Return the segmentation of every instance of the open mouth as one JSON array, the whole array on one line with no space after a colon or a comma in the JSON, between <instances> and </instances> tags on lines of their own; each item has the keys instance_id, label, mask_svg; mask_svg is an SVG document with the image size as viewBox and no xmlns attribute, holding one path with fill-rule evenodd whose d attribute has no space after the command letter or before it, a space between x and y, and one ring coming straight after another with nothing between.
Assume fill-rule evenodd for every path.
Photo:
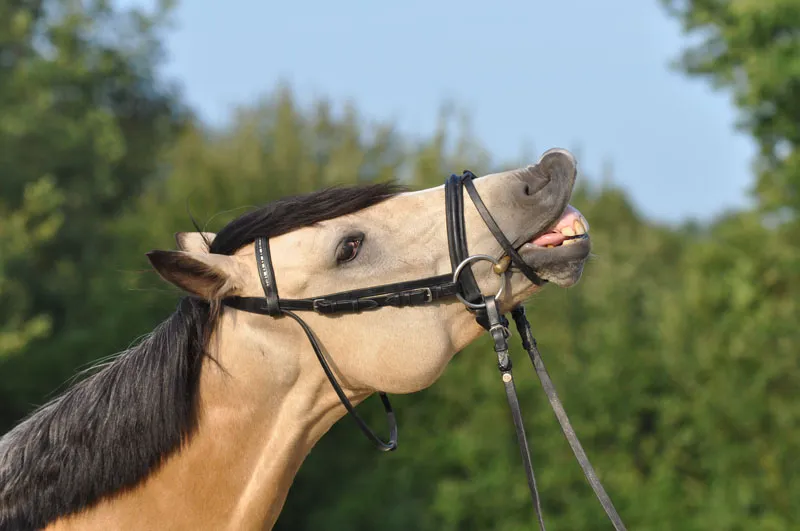
<instances>
[{"instance_id":1,"label":"open mouth","mask_svg":"<svg viewBox=\"0 0 800 531\"><path fill-rule=\"evenodd\" d=\"M588 223L581 213L575 208L569 205L559 219L546 231L535 236L531 239L523 244L522 247L529 246L536 248L553 248L574 245L589 239L588 232L589 227Z\"/></svg>"},{"instance_id":2,"label":"open mouth","mask_svg":"<svg viewBox=\"0 0 800 531\"><path fill-rule=\"evenodd\" d=\"M590 254L591 245L588 222L578 210L568 205L566 209L562 214L546 231L536 234L518 248L518 252L526 264L532 268L542 279L564 287L570 286L577 282L581 275L583 264Z\"/></svg>"}]
</instances>

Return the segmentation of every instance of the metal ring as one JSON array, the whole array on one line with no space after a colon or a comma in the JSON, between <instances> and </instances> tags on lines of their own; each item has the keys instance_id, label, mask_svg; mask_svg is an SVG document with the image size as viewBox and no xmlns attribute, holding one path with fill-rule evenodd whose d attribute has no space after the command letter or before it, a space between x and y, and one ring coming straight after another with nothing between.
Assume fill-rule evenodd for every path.
<instances>
[{"instance_id":1,"label":"metal ring","mask_svg":"<svg viewBox=\"0 0 800 531\"><path fill-rule=\"evenodd\" d=\"M453 283L458 284L458 278L465 266L474 261L483 260L491 262L495 265L499 265L499 261L490 255L480 254L476 254L468 257L461 262L454 271L453 278ZM474 309L485 308L485 302L477 303L471 303L463 298L460 293L456 293L456 297L467 306ZM505 287L505 279L503 275L499 275L501 281L500 283L500 287L495 296L495 299L499 299L502 295Z\"/></svg>"}]
</instances>

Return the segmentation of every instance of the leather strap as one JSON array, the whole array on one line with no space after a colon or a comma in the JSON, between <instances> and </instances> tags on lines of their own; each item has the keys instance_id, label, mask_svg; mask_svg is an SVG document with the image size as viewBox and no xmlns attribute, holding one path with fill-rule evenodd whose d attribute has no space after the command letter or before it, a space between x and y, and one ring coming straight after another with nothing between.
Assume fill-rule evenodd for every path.
<instances>
[{"instance_id":1,"label":"leather strap","mask_svg":"<svg viewBox=\"0 0 800 531\"><path fill-rule=\"evenodd\" d=\"M256 238L254 243L257 260L257 267L263 290L265 295L264 302L265 313L269 315L275 316L280 314L279 297L271 257L268 239L264 237Z\"/></svg>"},{"instance_id":2,"label":"leather strap","mask_svg":"<svg viewBox=\"0 0 800 531\"><path fill-rule=\"evenodd\" d=\"M452 270L455 271L459 264L469 256L465 225L462 181L464 177L452 174L445 183L446 207L446 221L449 251ZM483 298L471 268L468 264L463 270L459 278L462 297L472 303L477 303Z\"/></svg>"},{"instance_id":3,"label":"leather strap","mask_svg":"<svg viewBox=\"0 0 800 531\"><path fill-rule=\"evenodd\" d=\"M477 191L473 182L474 174L465 169L464 175L463 184L475 206L488 228L494 237L501 246L506 254L510 257L514 265L532 282L537 285L541 285L546 282L538 276L531 267L527 265L511 244L485 205Z\"/></svg>"},{"instance_id":4,"label":"leather strap","mask_svg":"<svg viewBox=\"0 0 800 531\"><path fill-rule=\"evenodd\" d=\"M307 323L289 309L294 307L298 309L313 309L322 313L331 313L338 311L372 309L372 304L377 306L411 304L422 300L420 292L428 302L432 298L434 290L440 298L449 286L438 286L426 287L423 294L419 288L393 293L393 288L410 286L414 288L416 284L425 284L425 281L404 283L341 293L328 299L302 300L295 301L279 299L268 239L260 236L254 243L258 269L265 298L255 298L231 297L222 301L228 306L253 313L265 314L275 317L286 315L296 321L303 329L322 368L335 392L346 409L361 430L380 451L392 451L397 448L398 432L396 418L389 400L385 393L379 392L390 429L390 437L388 443L381 440L358 414L341 387L325 359L320 345ZM378 303L375 299L348 298L360 294L382 293L388 291ZM455 290L455 284L450 289Z\"/></svg>"},{"instance_id":5,"label":"leather strap","mask_svg":"<svg viewBox=\"0 0 800 531\"><path fill-rule=\"evenodd\" d=\"M373 310L388 306L398 307L417 306L431 303L438 300L451 298L457 293L459 286L452 282L451 274L423 279L384 285L361 289L340 292L316 298L300 299L276 299L275 302L280 314L280 310L313 311L323 314L348 313L356 313ZM263 297L229 297L224 299L224 304L247 312L271 315L276 315Z\"/></svg>"},{"instance_id":6,"label":"leather strap","mask_svg":"<svg viewBox=\"0 0 800 531\"><path fill-rule=\"evenodd\" d=\"M398 434L398 429L395 415L387 395L382 392L378 392L385 411L390 430L389 441L385 442L373 432L357 412L341 388L323 354L322 349L312 331L305 321L293 312L284 310L283 314L295 320L303 329L323 370L337 395L347 411L367 438L381 451L393 451L397 448Z\"/></svg>"},{"instance_id":7,"label":"leather strap","mask_svg":"<svg viewBox=\"0 0 800 531\"><path fill-rule=\"evenodd\" d=\"M510 334L507 327L509 322L500 314L494 297L485 297L486 312L490 326L489 331L494 340L494 348L498 358L498 366L505 389L515 428L518 445L526 475L534 509L541 531L545 531L545 527L539 494L520 407L513 378L511 360L509 354L508 338Z\"/></svg>"},{"instance_id":8,"label":"leather strap","mask_svg":"<svg viewBox=\"0 0 800 531\"><path fill-rule=\"evenodd\" d=\"M598 478L570 422L547 371L533 335L523 306L518 306L512 310L512 315L522 340L523 348L527 351L554 413L569 444L587 480L616 531L626 531L626 527Z\"/></svg>"}]
</instances>

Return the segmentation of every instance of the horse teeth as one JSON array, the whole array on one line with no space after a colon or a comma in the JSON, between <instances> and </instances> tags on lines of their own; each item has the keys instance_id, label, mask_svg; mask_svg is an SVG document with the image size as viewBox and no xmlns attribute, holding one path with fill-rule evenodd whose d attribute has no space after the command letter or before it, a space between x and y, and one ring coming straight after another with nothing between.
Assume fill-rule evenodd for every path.
<instances>
[{"instance_id":1,"label":"horse teeth","mask_svg":"<svg viewBox=\"0 0 800 531\"><path fill-rule=\"evenodd\" d=\"M564 227L561 231L561 233L569 237L574 237L576 234L572 227Z\"/></svg>"},{"instance_id":2,"label":"horse teeth","mask_svg":"<svg viewBox=\"0 0 800 531\"><path fill-rule=\"evenodd\" d=\"M579 238L573 238L575 239L571 239L565 240L562 244L563 246L572 245L576 243L581 239Z\"/></svg>"},{"instance_id":3,"label":"horse teeth","mask_svg":"<svg viewBox=\"0 0 800 531\"><path fill-rule=\"evenodd\" d=\"M587 230L582 220L580 219L576 219L573 223L573 224L575 235L581 235L586 234Z\"/></svg>"}]
</instances>

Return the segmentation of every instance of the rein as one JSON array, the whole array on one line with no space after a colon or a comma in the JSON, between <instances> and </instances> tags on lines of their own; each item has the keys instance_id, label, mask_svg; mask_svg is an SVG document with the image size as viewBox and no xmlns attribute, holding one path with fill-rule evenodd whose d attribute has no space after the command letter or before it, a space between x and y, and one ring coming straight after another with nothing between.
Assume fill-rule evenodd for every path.
<instances>
[{"instance_id":1,"label":"rein","mask_svg":"<svg viewBox=\"0 0 800 531\"><path fill-rule=\"evenodd\" d=\"M409 307L425 305L440 300L456 297L474 314L477 322L492 335L501 376L515 427L516 434L534 508L540 529L545 530L540 499L513 376L508 340L511 335L507 318L498 309L497 300L501 297L505 284L504 276L511 263L537 286L546 283L522 259L505 236L480 197L473 183L474 174L466 170L461 176L451 175L445 183L446 217L448 242L452 274L340 292L319 297L303 299L283 299L279 296L267 237L261 237L254 240L257 266L265 297L229 297L222 300L225 305L243 311L275 317L288 316L302 327L324 372L341 402L364 434L381 451L392 451L397 448L398 432L396 418L387 395L383 392L378 392L386 414L390 433L388 441L383 441L363 420L345 394L322 353L322 349L312 330L295 311L311 311L326 315L369 311L388 306ZM615 529L621 531L626 529L613 504L600 482L573 429L543 362L523 306L519 305L510 311L516 327L563 432L586 478ZM464 211L464 188L486 225L506 253L502 261L488 255L468 255ZM485 296L481 293L471 268L472 261L491 261L501 281L497 294Z\"/></svg>"}]
</instances>

